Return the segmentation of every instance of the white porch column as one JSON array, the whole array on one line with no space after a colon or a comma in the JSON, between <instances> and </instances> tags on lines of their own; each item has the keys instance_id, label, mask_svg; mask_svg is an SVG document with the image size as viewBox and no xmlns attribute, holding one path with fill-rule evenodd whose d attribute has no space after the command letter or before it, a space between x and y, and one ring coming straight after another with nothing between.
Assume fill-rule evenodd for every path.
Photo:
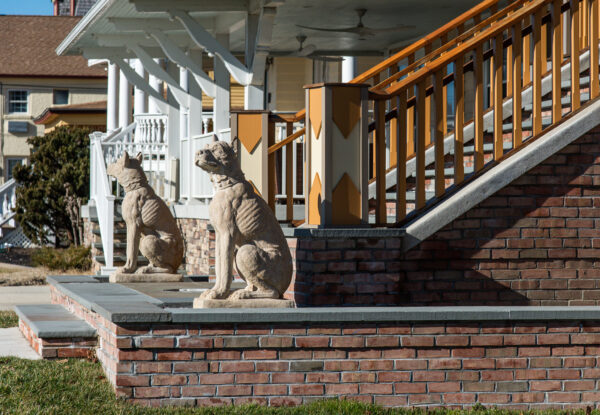
<instances>
[{"instance_id":1,"label":"white porch column","mask_svg":"<svg viewBox=\"0 0 600 415\"><path fill-rule=\"evenodd\" d=\"M188 128L189 108L189 102L187 108L180 106L179 123L179 132L181 138L189 136ZM189 72L186 68L180 67L179 70L179 84L184 91L189 92Z\"/></svg>"},{"instance_id":2,"label":"white porch column","mask_svg":"<svg viewBox=\"0 0 600 415\"><path fill-rule=\"evenodd\" d=\"M150 87L162 94L162 90L161 85L159 79L154 76L149 74L149 81ZM161 113L158 107L154 98L150 97L149 96L148 105L148 113L153 114ZM155 62L159 63L159 59L155 59Z\"/></svg>"},{"instance_id":3,"label":"white porch column","mask_svg":"<svg viewBox=\"0 0 600 415\"><path fill-rule=\"evenodd\" d=\"M137 114L142 114L147 113L147 94L139 88L135 87L134 90L134 114L139 115ZM145 70L142 63L139 59L135 59L135 70L137 74L146 79Z\"/></svg>"},{"instance_id":4,"label":"white porch column","mask_svg":"<svg viewBox=\"0 0 600 415\"><path fill-rule=\"evenodd\" d=\"M356 77L357 73L357 66L356 57L352 56L344 56L342 63L342 72L341 81L346 84Z\"/></svg>"},{"instance_id":5,"label":"white porch column","mask_svg":"<svg viewBox=\"0 0 600 415\"><path fill-rule=\"evenodd\" d=\"M230 74L222 60L215 55L214 60L214 75L216 86L216 94L213 105L214 109L214 120L213 118L214 131L217 132L222 129L229 128L230 108ZM224 48L229 49L229 33L225 34L217 34L216 39Z\"/></svg>"},{"instance_id":6,"label":"white porch column","mask_svg":"<svg viewBox=\"0 0 600 415\"><path fill-rule=\"evenodd\" d=\"M249 85L244 88L245 92L244 99L244 110L262 110L264 106L264 85Z\"/></svg>"},{"instance_id":7,"label":"white porch column","mask_svg":"<svg viewBox=\"0 0 600 415\"><path fill-rule=\"evenodd\" d=\"M118 126L118 86L119 82L118 75L118 68L116 64L110 64L108 68L107 102L107 122L106 126L108 132L115 130Z\"/></svg>"},{"instance_id":8,"label":"white porch column","mask_svg":"<svg viewBox=\"0 0 600 415\"><path fill-rule=\"evenodd\" d=\"M190 137L202 134L203 130L203 114L202 101L193 99L190 102L188 120L188 132ZM188 81L189 92L195 96L202 96L202 89L192 76ZM202 67L202 50L195 49L189 51L189 57L201 67Z\"/></svg>"},{"instance_id":9,"label":"white porch column","mask_svg":"<svg viewBox=\"0 0 600 415\"><path fill-rule=\"evenodd\" d=\"M131 86L124 73L120 70L119 89L119 127L124 128L128 126L131 122Z\"/></svg>"}]
</instances>

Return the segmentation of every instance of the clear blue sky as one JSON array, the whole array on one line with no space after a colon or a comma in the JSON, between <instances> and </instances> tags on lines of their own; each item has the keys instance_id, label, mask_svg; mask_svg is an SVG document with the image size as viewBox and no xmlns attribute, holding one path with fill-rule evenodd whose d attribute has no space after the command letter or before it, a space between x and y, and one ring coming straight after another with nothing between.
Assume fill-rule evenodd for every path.
<instances>
[{"instance_id":1,"label":"clear blue sky","mask_svg":"<svg viewBox=\"0 0 600 415\"><path fill-rule=\"evenodd\" d=\"M53 6L51 0L0 0L0 14L12 15L16 14L21 15L53 15Z\"/></svg>"}]
</instances>

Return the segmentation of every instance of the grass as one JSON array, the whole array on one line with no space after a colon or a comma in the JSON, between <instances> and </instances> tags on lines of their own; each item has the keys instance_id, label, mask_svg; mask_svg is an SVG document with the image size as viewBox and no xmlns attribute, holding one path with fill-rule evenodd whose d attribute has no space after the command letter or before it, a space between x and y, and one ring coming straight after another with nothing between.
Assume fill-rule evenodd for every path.
<instances>
[{"instance_id":1,"label":"grass","mask_svg":"<svg viewBox=\"0 0 600 415\"><path fill-rule=\"evenodd\" d=\"M11 311L0 311L0 328L3 328L14 327L18 326L18 319L17 314Z\"/></svg>"},{"instance_id":2,"label":"grass","mask_svg":"<svg viewBox=\"0 0 600 415\"><path fill-rule=\"evenodd\" d=\"M116 398L98 363L93 363L83 360L33 361L14 358L0 358L0 414L57 414L148 415L152 414L179 415L195 414L200 415L443 415L503 415L524 413L487 409L478 404L474 409L464 411L452 410L434 410L386 409L376 406L341 400L318 401L305 406L285 408L268 408L252 405L211 408L146 408L131 404ZM528 414L585 414L585 411L545 411L543 412L524 412ZM597 415L597 411L592 412Z\"/></svg>"}]
</instances>

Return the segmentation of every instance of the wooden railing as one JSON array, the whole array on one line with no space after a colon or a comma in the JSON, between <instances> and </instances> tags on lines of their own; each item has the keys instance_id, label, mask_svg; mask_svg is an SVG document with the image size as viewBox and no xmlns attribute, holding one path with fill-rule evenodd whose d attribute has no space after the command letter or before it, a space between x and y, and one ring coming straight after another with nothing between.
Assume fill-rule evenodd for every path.
<instances>
[{"instance_id":1,"label":"wooden railing","mask_svg":"<svg viewBox=\"0 0 600 415\"><path fill-rule=\"evenodd\" d=\"M415 210L423 209L426 205L426 152L430 144L434 149L434 196L428 199L439 199L452 187L461 183L465 178L464 168L466 164L473 164L474 173L480 172L486 163L498 162L543 132L542 81L544 77L552 80L546 101L551 100L551 126L557 123L569 112L574 112L581 106L580 61L583 52L589 53L589 99L595 99L599 93L598 62L598 0L536 0L527 2L480 32L426 63L404 79L393 77L390 82L379 83L384 87L371 90L370 97L374 105L373 142L373 160L376 189L375 215L377 224L386 224L386 128L390 131L389 138L397 152L396 187L396 221L404 220L407 210L406 192L411 185L415 189ZM453 105L455 115L451 121L446 117L444 109L448 104L444 91L448 85L453 85L455 98ZM464 157L464 133L468 127L474 130L474 150L472 158ZM561 73L569 66L569 105L566 109L562 102ZM415 183L407 182L406 169L410 158L416 159ZM450 161L444 148L444 139L453 135L454 157ZM493 117L492 128L484 128L484 115L491 113ZM531 109L524 113L523 95L531 96ZM454 170L453 178L447 182L444 169L450 165ZM512 117L512 128L504 134L504 121ZM512 100L511 111L506 111L506 100ZM563 43L569 44L569 54L563 53ZM530 122L529 132L523 130L524 121ZM472 105L468 105L467 98L472 98ZM489 85L484 82L484 77L489 78ZM484 150L487 143L491 151Z\"/></svg>"},{"instance_id":2,"label":"wooden railing","mask_svg":"<svg viewBox=\"0 0 600 415\"><path fill-rule=\"evenodd\" d=\"M379 64L356 77L350 83L356 84L369 83L373 85L372 90L381 89L391 84L468 39L520 7L529 0L519 0L511 3L498 12L499 5L507 2L503 0L486 0L457 17L435 31L391 56ZM273 122L282 122L288 125L286 138L269 146L269 177L272 185L267 199L274 210L276 195L281 188L290 189L294 174L290 171L293 154L292 147L295 141L304 137L305 132L304 128L294 131L293 123L304 122L305 116L304 109L291 116L280 116L273 118ZM293 220L293 202L294 196L291 192L286 190L285 199L287 220ZM286 168L285 174L276 171L277 165L276 158L282 158L275 153L285 148ZM278 176L285 176L285 187L275 181ZM405 66L400 71L400 65Z\"/></svg>"}]
</instances>

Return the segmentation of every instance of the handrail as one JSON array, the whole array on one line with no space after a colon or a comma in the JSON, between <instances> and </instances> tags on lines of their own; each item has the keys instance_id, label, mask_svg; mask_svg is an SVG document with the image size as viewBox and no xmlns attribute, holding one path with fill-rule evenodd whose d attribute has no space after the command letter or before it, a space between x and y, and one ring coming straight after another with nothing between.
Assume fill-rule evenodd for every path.
<instances>
[{"instance_id":1,"label":"handrail","mask_svg":"<svg viewBox=\"0 0 600 415\"><path fill-rule=\"evenodd\" d=\"M292 142L298 138L304 135L306 131L306 127L303 127L289 136L283 140L273 145L268 148L268 154L271 154L277 151L288 144Z\"/></svg>"},{"instance_id":2,"label":"handrail","mask_svg":"<svg viewBox=\"0 0 600 415\"><path fill-rule=\"evenodd\" d=\"M504 8L450 41L442 45L437 49L426 55L372 87L371 90L378 90L388 85L406 75L414 71L426 62L433 60L434 57L442 54L471 36L480 32L487 26L494 22L498 21L524 4L531 0L518 0Z\"/></svg>"},{"instance_id":3,"label":"handrail","mask_svg":"<svg viewBox=\"0 0 600 415\"><path fill-rule=\"evenodd\" d=\"M92 153L94 170L92 174L96 185L92 187L96 190L91 196L96 203L97 214L100 228L103 251L105 258L105 264L108 269L113 267L114 209L114 203L115 197L112 193L108 179L104 157L102 149L102 144L101 140L95 140L92 144Z\"/></svg>"},{"instance_id":4,"label":"handrail","mask_svg":"<svg viewBox=\"0 0 600 415\"><path fill-rule=\"evenodd\" d=\"M387 99L396 96L410 85L413 85L423 80L435 72L455 61L457 57L489 40L494 39L495 36L512 27L517 22L521 21L524 17L532 14L538 9L551 3L554 0L534 0L528 5L524 7L503 21L498 22L479 34L478 36L466 42L436 59L427 63L409 77L399 81L395 84L382 91L376 91L377 95L373 94L376 99Z\"/></svg>"},{"instance_id":5,"label":"handrail","mask_svg":"<svg viewBox=\"0 0 600 415\"><path fill-rule=\"evenodd\" d=\"M101 141L104 143L116 142L134 130L137 124L135 121L123 129L120 129L119 133L113 135L114 132L108 135Z\"/></svg>"},{"instance_id":6,"label":"handrail","mask_svg":"<svg viewBox=\"0 0 600 415\"><path fill-rule=\"evenodd\" d=\"M480 3L476 6L470 9L430 34L424 37L388 58L379 64L353 79L349 82L353 84L363 83L375 76L386 70L420 49L430 45L436 40L441 38L446 35L451 31L488 9L498 4L500 0L488 0Z\"/></svg>"},{"instance_id":7,"label":"handrail","mask_svg":"<svg viewBox=\"0 0 600 415\"><path fill-rule=\"evenodd\" d=\"M380 74L384 71L423 48L430 46L435 41L444 37L453 30L458 28L469 20L479 15L488 9L490 9L497 5L501 0L487 0L480 3L431 33L384 60L379 64L369 69L356 77L348 83L355 84L363 83ZM299 121L304 119L306 115L306 110L302 109L296 113L293 121ZM515 2L502 9L513 8ZM502 11L494 14L500 14ZM448 42L442 42L443 45ZM484 21L488 22L489 18ZM522 0L518 2L529 0Z\"/></svg>"}]
</instances>

